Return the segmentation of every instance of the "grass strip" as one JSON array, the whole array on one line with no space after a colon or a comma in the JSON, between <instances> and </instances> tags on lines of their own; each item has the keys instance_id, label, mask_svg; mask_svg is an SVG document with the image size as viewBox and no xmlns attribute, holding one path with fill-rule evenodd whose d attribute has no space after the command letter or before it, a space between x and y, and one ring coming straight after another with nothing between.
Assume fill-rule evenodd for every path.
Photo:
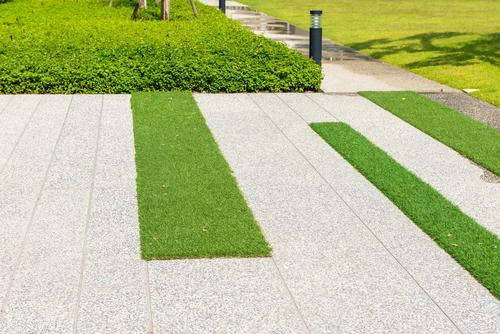
<instances>
[{"instance_id":1,"label":"grass strip","mask_svg":"<svg viewBox=\"0 0 500 334\"><path fill-rule=\"evenodd\" d=\"M361 92L360 94L390 112L439 141L483 167L500 176L500 132L477 121L453 109L442 105L414 92Z\"/></svg>"},{"instance_id":2,"label":"grass strip","mask_svg":"<svg viewBox=\"0 0 500 334\"><path fill-rule=\"evenodd\" d=\"M387 154L345 123L314 123L310 126L332 147L383 193L409 218L426 233L443 249L467 270L498 299L500 299L500 241L498 237L477 223L426 183L402 166Z\"/></svg>"},{"instance_id":3,"label":"grass strip","mask_svg":"<svg viewBox=\"0 0 500 334\"><path fill-rule=\"evenodd\" d=\"M270 255L271 250L245 201L231 172L190 92L150 93L136 93L132 95L137 174L137 188L139 211L141 250L143 258L148 260L160 259L215 257L257 257Z\"/></svg>"}]
</instances>

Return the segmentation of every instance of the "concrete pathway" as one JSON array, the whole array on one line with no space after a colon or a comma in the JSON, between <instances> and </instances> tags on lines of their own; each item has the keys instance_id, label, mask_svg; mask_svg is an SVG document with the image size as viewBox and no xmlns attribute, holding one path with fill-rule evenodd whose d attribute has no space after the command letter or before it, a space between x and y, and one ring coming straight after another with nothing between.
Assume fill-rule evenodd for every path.
<instances>
[{"instance_id":1,"label":"concrete pathway","mask_svg":"<svg viewBox=\"0 0 500 334\"><path fill-rule=\"evenodd\" d=\"M433 332L500 333L500 303L412 223L376 189L311 131L307 122L341 119L351 124L437 187L448 195L483 190L478 196L500 194L499 184L484 184L484 189L476 189L481 171L416 130L408 129L389 114L359 97L330 96L322 94L195 94L208 124L235 174L246 198L273 249L273 257L260 259L217 259L144 262L140 258L135 183L134 147L129 95L35 96L0 96L0 333L244 333ZM482 208L467 207L470 196L460 203L456 202L491 229L497 226L488 220L498 202L475 203ZM442 161L452 159L457 171L454 176L468 180L448 189L440 178L453 176L429 172L430 165L441 171L450 166ZM398 148L409 136L415 140L415 156ZM377 131L385 121L393 131ZM425 143L427 151L423 153L417 143ZM442 158L424 159L426 155Z\"/></svg>"}]
</instances>

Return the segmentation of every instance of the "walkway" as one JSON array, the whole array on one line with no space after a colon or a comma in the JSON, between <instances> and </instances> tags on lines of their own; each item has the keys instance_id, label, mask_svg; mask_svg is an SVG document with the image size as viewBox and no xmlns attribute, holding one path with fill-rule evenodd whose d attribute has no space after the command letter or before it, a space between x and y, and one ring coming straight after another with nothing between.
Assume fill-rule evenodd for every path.
<instances>
[{"instance_id":1,"label":"walkway","mask_svg":"<svg viewBox=\"0 0 500 334\"><path fill-rule=\"evenodd\" d=\"M493 222L498 202L488 197L500 198L500 184L483 182L481 169L361 97L318 94L196 94L196 98L211 130L236 176L246 198L273 249L273 258L159 261L145 262L140 259L135 184L134 148L129 95L23 96L0 96L0 333L246 333L445 332L500 333L500 303L412 223L376 189L310 130L308 121L343 120L358 129L492 230L499 227ZM456 167L448 176L448 162ZM457 177L462 179L451 186L447 183Z\"/></svg>"}]
</instances>

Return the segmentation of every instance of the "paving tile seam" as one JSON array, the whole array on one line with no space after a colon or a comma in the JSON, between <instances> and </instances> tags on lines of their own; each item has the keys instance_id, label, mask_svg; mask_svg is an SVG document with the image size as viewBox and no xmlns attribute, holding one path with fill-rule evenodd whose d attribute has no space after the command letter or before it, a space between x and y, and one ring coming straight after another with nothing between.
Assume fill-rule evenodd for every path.
<instances>
[{"instance_id":1,"label":"paving tile seam","mask_svg":"<svg viewBox=\"0 0 500 334\"><path fill-rule=\"evenodd\" d=\"M71 107L73 100L73 95L70 100L66 109L65 114L64 120L60 128L56 142L52 150L50 160L45 171L41 187L37 195L35 203L32 210L30 218L28 224L25 229L23 236L23 241L17 256L15 264L14 269L10 276L8 285L2 303L0 310L0 319L4 316L7 303L10 296L10 292L14 283L17 272L19 268L29 232L35 215L39 206L39 202L42 194L45 189L47 182L50 169L54 162L56 149L60 142L62 136L63 130L67 122L69 111Z\"/></svg>"},{"instance_id":2,"label":"paving tile seam","mask_svg":"<svg viewBox=\"0 0 500 334\"><path fill-rule=\"evenodd\" d=\"M0 175L1 175L11 159L20 141L29 125L34 117L36 111L39 107L41 103L42 99L42 97L41 96L34 108L28 120L25 124L22 131L21 132L18 136L14 145L7 158L4 163L4 165L0 167ZM7 109L7 107L14 99L15 98L11 98L8 103L2 111L0 111L0 114Z\"/></svg>"},{"instance_id":3,"label":"paving tile seam","mask_svg":"<svg viewBox=\"0 0 500 334\"><path fill-rule=\"evenodd\" d=\"M306 123L307 127L308 126L310 125L304 117L290 106L282 97L277 94L273 94L281 101L291 110ZM307 98L309 100L315 104L317 106L324 111L334 119L338 122L341 122L341 120L332 114L328 112L327 111L327 110L320 105L307 94L304 94ZM356 96L359 94L355 93L357 94L350 94L347 96ZM343 95L345 96L347 94L337 94L339 95Z\"/></svg>"},{"instance_id":4,"label":"paving tile seam","mask_svg":"<svg viewBox=\"0 0 500 334\"><path fill-rule=\"evenodd\" d=\"M340 194L328 180L323 175L295 144L264 110L256 103L254 99L250 96L251 99L265 115L302 157L338 197L369 232L396 262L429 299L442 313L459 332L463 334L463 332L441 307L420 284L409 271L378 237L375 233L354 209ZM286 106L309 126L309 123L287 103L278 95L273 93L279 100L283 102ZM332 114L332 117L336 118Z\"/></svg>"},{"instance_id":5,"label":"paving tile seam","mask_svg":"<svg viewBox=\"0 0 500 334\"><path fill-rule=\"evenodd\" d=\"M319 93L326 94L324 95L337 96L359 96L359 94L355 92L324 92L320 91Z\"/></svg>"},{"instance_id":6,"label":"paving tile seam","mask_svg":"<svg viewBox=\"0 0 500 334\"><path fill-rule=\"evenodd\" d=\"M83 284L84 269L85 269L87 253L88 233L89 224L90 220L91 206L94 188L99 147L102 129L102 118L104 102L104 96L101 94L101 107L100 107L98 124L97 135L93 159L91 181L90 189L88 194L87 203L87 207L85 215L85 225L81 249L81 254L80 271L77 294L75 300L75 308L73 312L73 328L72 333L77 333L78 329L78 324L80 313L80 303Z\"/></svg>"},{"instance_id":7,"label":"paving tile seam","mask_svg":"<svg viewBox=\"0 0 500 334\"><path fill-rule=\"evenodd\" d=\"M152 302L151 295L151 290L150 273L149 266L148 262L141 259L144 263L143 267L143 271L145 283L145 293L147 310L148 314L147 313L148 321L148 333L146 334L151 334L155 333L155 329L154 322Z\"/></svg>"},{"instance_id":8,"label":"paving tile seam","mask_svg":"<svg viewBox=\"0 0 500 334\"><path fill-rule=\"evenodd\" d=\"M136 245L139 249L139 260L142 264L142 273L144 285L143 286L143 291L145 299L146 309L146 328L147 334L152 334L156 333L156 329L154 319L151 292L151 283L150 278L151 274L148 261L143 260L140 251L141 247L140 242L140 232L139 234L139 239L137 239L138 244ZM137 190L136 179L137 175L135 161L134 131L133 112L130 104L131 102L131 95L127 94L128 96L128 104L129 106L127 111L129 115L130 119L130 128L129 128L131 139L132 160L131 162L134 173L133 184L134 200L137 204ZM135 223L135 227L139 232L139 221L138 216L136 216Z\"/></svg>"},{"instance_id":9,"label":"paving tile seam","mask_svg":"<svg viewBox=\"0 0 500 334\"><path fill-rule=\"evenodd\" d=\"M272 263L273 263L275 267L279 277L282 282L282 283L289 295L291 300L297 311L305 327L307 332L310 334L312 333L306 320L300 309L298 304L287 283L282 274L282 273L273 256L271 256Z\"/></svg>"}]
</instances>

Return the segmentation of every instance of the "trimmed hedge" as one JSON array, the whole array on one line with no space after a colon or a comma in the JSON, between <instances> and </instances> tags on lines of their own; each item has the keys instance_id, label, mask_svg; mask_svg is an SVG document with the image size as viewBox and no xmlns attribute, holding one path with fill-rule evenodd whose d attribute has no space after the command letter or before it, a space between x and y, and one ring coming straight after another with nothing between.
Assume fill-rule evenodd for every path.
<instances>
[{"instance_id":1,"label":"trimmed hedge","mask_svg":"<svg viewBox=\"0 0 500 334\"><path fill-rule=\"evenodd\" d=\"M188 90L214 92L270 91L299 91L320 89L321 69L310 60L283 45L255 35L238 23L227 18L217 10L197 3L200 19L194 19L188 1L172 1L172 20L168 22L156 20L157 9L151 0L151 9L141 14L141 19L133 22L130 18L132 10L129 0L114 1L114 8L107 8L108 0L98 1L19 0L3 5L0 15L0 93L123 93L148 90Z\"/></svg>"}]
</instances>

